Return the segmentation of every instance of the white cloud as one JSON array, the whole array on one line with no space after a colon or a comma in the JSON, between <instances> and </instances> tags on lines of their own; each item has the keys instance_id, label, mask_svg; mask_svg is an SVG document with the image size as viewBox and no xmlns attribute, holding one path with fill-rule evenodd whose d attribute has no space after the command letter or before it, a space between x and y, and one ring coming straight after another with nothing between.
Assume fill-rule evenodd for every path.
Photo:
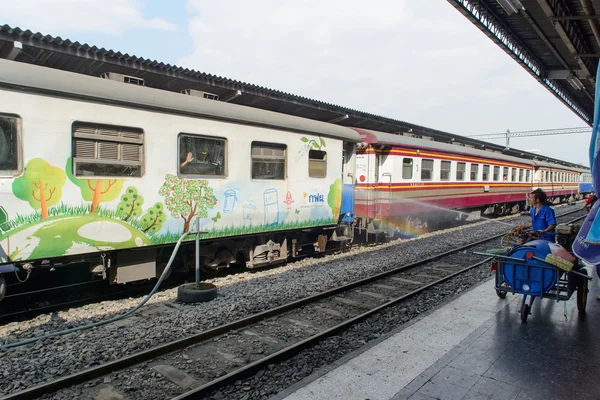
<instances>
[{"instance_id":1,"label":"white cloud","mask_svg":"<svg viewBox=\"0 0 600 400\"><path fill-rule=\"evenodd\" d=\"M57 36L66 29L70 32L91 32L109 35L119 35L130 30L142 28L164 30L172 30L177 29L175 25L161 18L143 18L142 13L143 4L139 0L104 0L100 1L78 0L38 0L18 1L0 0L0 13L4 18L3 22L13 26L26 27L33 30Z\"/></svg>"},{"instance_id":2,"label":"white cloud","mask_svg":"<svg viewBox=\"0 0 600 400\"><path fill-rule=\"evenodd\" d=\"M240 1L188 0L190 54L177 62L182 66L388 117L460 134L474 134L580 126L586 124L537 82L520 66L445 0L372 0L366 3L357 0L339 1L314 0L298 1L284 0ZM586 148L569 149L569 136L538 138L539 147L549 156L586 164ZM521 148L519 141L514 139L511 146Z\"/></svg>"}]
</instances>

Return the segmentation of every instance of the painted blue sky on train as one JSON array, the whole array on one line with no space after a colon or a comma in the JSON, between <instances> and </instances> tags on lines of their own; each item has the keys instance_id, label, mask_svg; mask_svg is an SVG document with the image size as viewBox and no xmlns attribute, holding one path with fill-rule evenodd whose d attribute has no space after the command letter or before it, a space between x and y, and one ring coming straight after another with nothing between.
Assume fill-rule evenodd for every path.
<instances>
[{"instance_id":1,"label":"painted blue sky on train","mask_svg":"<svg viewBox=\"0 0 600 400\"><path fill-rule=\"evenodd\" d=\"M464 135L530 130L585 126L584 122L552 95L445 0L373 0L367 3L356 0L308 0L301 2L286 0L170 0L104 0L100 2L87 0L0 0L0 23L40 32L190 68L380 115ZM545 154L557 158L588 165L589 134L511 139L511 147Z\"/></svg>"}]
</instances>

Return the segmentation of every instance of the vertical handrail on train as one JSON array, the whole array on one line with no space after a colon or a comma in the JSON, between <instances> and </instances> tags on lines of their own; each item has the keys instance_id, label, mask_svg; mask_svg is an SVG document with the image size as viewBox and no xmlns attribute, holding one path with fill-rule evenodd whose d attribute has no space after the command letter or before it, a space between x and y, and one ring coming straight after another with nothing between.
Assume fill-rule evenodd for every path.
<instances>
[{"instance_id":1,"label":"vertical handrail on train","mask_svg":"<svg viewBox=\"0 0 600 400\"><path fill-rule=\"evenodd\" d=\"M387 176L389 177L388 192L388 205L387 210L388 215L389 217L391 208L392 182L392 174L387 172L382 174L382 178L383 176Z\"/></svg>"}]
</instances>

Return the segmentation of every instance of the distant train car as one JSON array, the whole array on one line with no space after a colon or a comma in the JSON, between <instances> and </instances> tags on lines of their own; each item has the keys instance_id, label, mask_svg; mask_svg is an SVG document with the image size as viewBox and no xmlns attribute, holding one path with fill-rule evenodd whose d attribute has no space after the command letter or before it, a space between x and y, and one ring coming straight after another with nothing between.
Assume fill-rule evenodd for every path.
<instances>
[{"instance_id":1,"label":"distant train car","mask_svg":"<svg viewBox=\"0 0 600 400\"><path fill-rule=\"evenodd\" d=\"M93 274L117 284L158 277L174 243L200 219L200 229L204 231L201 262L204 269L219 269L239 261L250 268L285 262L289 257L324 251L328 244L344 236L342 219L353 221L353 177L355 173L355 144L361 140L357 132L345 127L187 95L0 59L0 281L7 271L48 271L62 266L84 263ZM184 253L185 267L193 267L193 247Z\"/></svg>"},{"instance_id":2,"label":"distant train car","mask_svg":"<svg viewBox=\"0 0 600 400\"><path fill-rule=\"evenodd\" d=\"M579 182L578 193L582 196L588 195L589 194L594 191L592 181L592 177L590 172L581 172L580 176L579 177Z\"/></svg>"},{"instance_id":3,"label":"distant train car","mask_svg":"<svg viewBox=\"0 0 600 400\"><path fill-rule=\"evenodd\" d=\"M429 230L435 229L451 221L466 219L470 216L507 214L524 208L532 185L535 169L532 161L478 149L400 135L377 132L363 129L356 129L364 140L357 148L357 183L355 212L359 229L378 229L382 226L401 232L410 232L420 227L425 227Z\"/></svg>"},{"instance_id":4,"label":"distant train car","mask_svg":"<svg viewBox=\"0 0 600 400\"><path fill-rule=\"evenodd\" d=\"M534 165L535 171L533 181L532 189L540 188L545 191L552 202L558 203L566 200L570 198L580 198L579 193L579 180L583 170L579 168L566 167L561 165L534 160Z\"/></svg>"}]
</instances>

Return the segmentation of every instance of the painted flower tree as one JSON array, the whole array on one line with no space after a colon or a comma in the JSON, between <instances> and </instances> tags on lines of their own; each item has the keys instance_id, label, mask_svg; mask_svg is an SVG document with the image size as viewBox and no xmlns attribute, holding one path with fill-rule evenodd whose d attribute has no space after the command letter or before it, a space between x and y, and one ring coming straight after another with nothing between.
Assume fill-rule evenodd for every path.
<instances>
[{"instance_id":1,"label":"painted flower tree","mask_svg":"<svg viewBox=\"0 0 600 400\"><path fill-rule=\"evenodd\" d=\"M167 174L164 183L159 190L159 194L165 197L164 204L175 219L182 218L184 221L184 232L189 231L190 223L194 215L205 219L208 215L208 210L213 208L217 203L216 197L213 194L213 189L208 186L207 180L201 180L181 179L171 174Z\"/></svg>"},{"instance_id":2,"label":"painted flower tree","mask_svg":"<svg viewBox=\"0 0 600 400\"><path fill-rule=\"evenodd\" d=\"M25 168L25 173L21 177L14 180L12 187L13 194L18 198L28 202L36 210L41 210L41 216L43 219L49 216L48 208L58 203L62 196L62 188L66 181L65 174L61 168L54 167L41 158L36 158L29 161Z\"/></svg>"},{"instance_id":3,"label":"painted flower tree","mask_svg":"<svg viewBox=\"0 0 600 400\"><path fill-rule=\"evenodd\" d=\"M79 187L84 200L92 202L90 210L90 214L97 214L100 203L113 200L118 196L122 189L125 180L119 179L82 179L75 177L72 173L72 165L71 158L68 158L65 170L70 181Z\"/></svg>"},{"instance_id":4,"label":"painted flower tree","mask_svg":"<svg viewBox=\"0 0 600 400\"><path fill-rule=\"evenodd\" d=\"M142 212L143 198L142 196L138 194L137 188L130 186L125 191L125 193L121 197L121 201L117 207L117 213L124 221L128 221L131 218L140 216Z\"/></svg>"}]
</instances>

